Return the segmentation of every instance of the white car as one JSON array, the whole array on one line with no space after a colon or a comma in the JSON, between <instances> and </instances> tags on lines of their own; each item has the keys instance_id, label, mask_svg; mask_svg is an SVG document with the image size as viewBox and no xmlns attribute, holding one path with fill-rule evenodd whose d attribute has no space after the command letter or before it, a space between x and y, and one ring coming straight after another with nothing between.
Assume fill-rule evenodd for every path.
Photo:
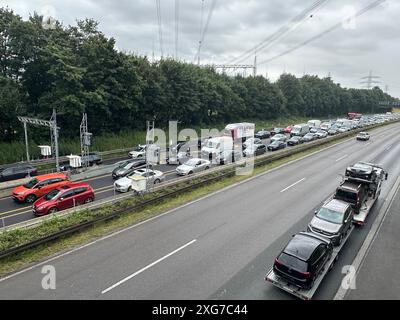
<instances>
[{"instance_id":1,"label":"white car","mask_svg":"<svg viewBox=\"0 0 400 320\"><path fill-rule=\"evenodd\" d=\"M324 138L328 136L328 133L324 130L320 129L314 134L316 134L318 138Z\"/></svg>"},{"instance_id":2,"label":"white car","mask_svg":"<svg viewBox=\"0 0 400 320\"><path fill-rule=\"evenodd\" d=\"M258 138L257 138L252 137L248 139L243 143L243 147L246 148L255 144L262 144L262 140Z\"/></svg>"},{"instance_id":3,"label":"white car","mask_svg":"<svg viewBox=\"0 0 400 320\"><path fill-rule=\"evenodd\" d=\"M271 142L278 141L286 142L287 138L287 136L283 134L278 134L274 135L271 139Z\"/></svg>"},{"instance_id":4,"label":"white car","mask_svg":"<svg viewBox=\"0 0 400 320\"><path fill-rule=\"evenodd\" d=\"M176 173L179 175L188 175L197 172L203 171L209 169L212 163L208 160L206 160L198 158L193 158L181 165L176 168Z\"/></svg>"},{"instance_id":5,"label":"white car","mask_svg":"<svg viewBox=\"0 0 400 320\"><path fill-rule=\"evenodd\" d=\"M148 169L149 170L143 169L139 169L134 171L132 175L127 177L122 178L115 181L114 186L115 190L121 192L127 192L131 190L132 188L132 177L139 176L147 178L148 183L157 184L163 182L165 179L164 173L160 171Z\"/></svg>"},{"instance_id":6,"label":"white car","mask_svg":"<svg viewBox=\"0 0 400 320\"><path fill-rule=\"evenodd\" d=\"M134 148L133 150L129 152L129 156L133 158L144 158L146 153L146 145L140 145L139 143L138 147Z\"/></svg>"}]
</instances>

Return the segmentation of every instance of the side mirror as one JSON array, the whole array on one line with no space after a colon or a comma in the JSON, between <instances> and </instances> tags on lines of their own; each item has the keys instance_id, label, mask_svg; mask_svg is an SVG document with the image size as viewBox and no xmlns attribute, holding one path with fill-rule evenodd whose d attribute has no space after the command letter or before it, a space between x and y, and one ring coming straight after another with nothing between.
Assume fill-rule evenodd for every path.
<instances>
[{"instance_id":1,"label":"side mirror","mask_svg":"<svg viewBox=\"0 0 400 320\"><path fill-rule=\"evenodd\" d=\"M315 209L314 214L317 214L318 212L318 210L316 210Z\"/></svg>"},{"instance_id":2,"label":"side mirror","mask_svg":"<svg viewBox=\"0 0 400 320\"><path fill-rule=\"evenodd\" d=\"M58 201L63 201L65 199L62 197L58 199L60 200Z\"/></svg>"},{"instance_id":3,"label":"side mirror","mask_svg":"<svg viewBox=\"0 0 400 320\"><path fill-rule=\"evenodd\" d=\"M385 180L389 179L388 178L388 173L386 172L385 176Z\"/></svg>"}]
</instances>

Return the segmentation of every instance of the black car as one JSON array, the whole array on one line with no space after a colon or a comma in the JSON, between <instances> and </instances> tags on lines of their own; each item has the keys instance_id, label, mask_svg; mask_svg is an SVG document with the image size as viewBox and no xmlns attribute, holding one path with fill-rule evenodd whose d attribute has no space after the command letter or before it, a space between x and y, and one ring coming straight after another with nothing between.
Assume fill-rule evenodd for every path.
<instances>
[{"instance_id":1,"label":"black car","mask_svg":"<svg viewBox=\"0 0 400 320\"><path fill-rule=\"evenodd\" d=\"M20 179L24 178L28 176L35 176L39 173L38 172L36 168L30 165L26 164L19 164L21 165L9 166L5 168L0 168L0 182L10 181L13 180Z\"/></svg>"},{"instance_id":2,"label":"black car","mask_svg":"<svg viewBox=\"0 0 400 320\"><path fill-rule=\"evenodd\" d=\"M303 143L303 142L300 136L294 136L292 137L287 141L287 145L290 146L298 145L299 144Z\"/></svg>"},{"instance_id":3,"label":"black car","mask_svg":"<svg viewBox=\"0 0 400 320\"><path fill-rule=\"evenodd\" d=\"M318 276L325 268L332 255L333 249L333 244L327 239L315 234L307 232L301 232L293 236L293 237L275 260L273 267L274 273L291 283L303 289L309 289L313 286L314 282Z\"/></svg>"},{"instance_id":4,"label":"black car","mask_svg":"<svg viewBox=\"0 0 400 320\"><path fill-rule=\"evenodd\" d=\"M267 148L269 148L267 149L271 151L275 151L277 150L286 148L286 143L282 141L277 140L275 141L274 141L270 144L269 144Z\"/></svg>"},{"instance_id":5,"label":"black car","mask_svg":"<svg viewBox=\"0 0 400 320\"><path fill-rule=\"evenodd\" d=\"M285 134L284 128L274 128L270 133L271 136L274 136L276 134Z\"/></svg>"},{"instance_id":6,"label":"black car","mask_svg":"<svg viewBox=\"0 0 400 320\"><path fill-rule=\"evenodd\" d=\"M98 165L102 163L102 158L100 154L98 153L89 153L89 155L87 156L83 156L81 159L83 166L85 162L88 162L89 166L93 166L94 164Z\"/></svg>"},{"instance_id":7,"label":"black car","mask_svg":"<svg viewBox=\"0 0 400 320\"><path fill-rule=\"evenodd\" d=\"M271 132L265 129L263 129L259 131L254 135L255 138L264 139L269 138L271 136Z\"/></svg>"},{"instance_id":8,"label":"black car","mask_svg":"<svg viewBox=\"0 0 400 320\"><path fill-rule=\"evenodd\" d=\"M143 159L131 159L123 162L117 167L112 171L112 175L113 179L117 179L123 177L124 177L130 174L135 170L140 168L144 168L146 165L146 161Z\"/></svg>"},{"instance_id":9,"label":"black car","mask_svg":"<svg viewBox=\"0 0 400 320\"><path fill-rule=\"evenodd\" d=\"M267 149L265 145L263 144L253 144L245 149L243 152L243 154L245 157L249 157L256 156L266 153Z\"/></svg>"}]
</instances>

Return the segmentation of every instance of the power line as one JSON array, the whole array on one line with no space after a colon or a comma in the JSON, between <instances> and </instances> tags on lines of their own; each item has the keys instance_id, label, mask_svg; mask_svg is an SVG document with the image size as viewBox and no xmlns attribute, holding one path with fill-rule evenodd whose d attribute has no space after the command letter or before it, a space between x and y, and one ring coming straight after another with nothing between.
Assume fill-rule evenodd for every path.
<instances>
[{"instance_id":1,"label":"power line","mask_svg":"<svg viewBox=\"0 0 400 320\"><path fill-rule=\"evenodd\" d=\"M270 62L290 53L298 49L299 49L315 40L316 40L333 31L341 26L342 26L342 22L338 22L338 23L334 25L322 32L314 36L294 47L283 52L282 53L262 61L258 63L260 64L258 65L263 64ZM386 1L387 0L378 0L373 2L359 11L355 14L348 17L345 19L353 19L360 16L365 13L372 9L373 9L382 3Z\"/></svg>"},{"instance_id":2,"label":"power line","mask_svg":"<svg viewBox=\"0 0 400 320\"><path fill-rule=\"evenodd\" d=\"M179 0L175 0L175 59L179 58L178 57L178 45L179 27Z\"/></svg>"},{"instance_id":3,"label":"power line","mask_svg":"<svg viewBox=\"0 0 400 320\"><path fill-rule=\"evenodd\" d=\"M372 75L372 71L369 71L369 75L361 78L360 84L362 84L363 85L365 89L371 89L373 84L379 84L382 82L376 79L380 79L381 77Z\"/></svg>"},{"instance_id":4,"label":"power line","mask_svg":"<svg viewBox=\"0 0 400 320\"><path fill-rule=\"evenodd\" d=\"M208 30L208 27L211 20L211 18L217 2L217 0L213 0L211 5L204 28L204 29L202 32L197 53L195 57L195 59L198 58L198 65L200 62L200 54L201 48L204 42L205 36ZM205 0L202 0L202 4L204 1Z\"/></svg>"},{"instance_id":5,"label":"power line","mask_svg":"<svg viewBox=\"0 0 400 320\"><path fill-rule=\"evenodd\" d=\"M319 8L330 0L318 0L299 14L293 18L285 25L280 28L272 34L270 35L258 44L252 48L243 53L239 56L231 60L230 63L234 62L238 63L246 59L253 54L254 51L259 52L270 46L274 42L289 32L295 30L299 26L305 21L312 16L310 13Z\"/></svg>"},{"instance_id":6,"label":"power line","mask_svg":"<svg viewBox=\"0 0 400 320\"><path fill-rule=\"evenodd\" d=\"M159 43L160 48L161 58L163 57L163 43L162 30L161 13L161 9L160 0L155 0L156 2L157 19L158 25Z\"/></svg>"}]
</instances>

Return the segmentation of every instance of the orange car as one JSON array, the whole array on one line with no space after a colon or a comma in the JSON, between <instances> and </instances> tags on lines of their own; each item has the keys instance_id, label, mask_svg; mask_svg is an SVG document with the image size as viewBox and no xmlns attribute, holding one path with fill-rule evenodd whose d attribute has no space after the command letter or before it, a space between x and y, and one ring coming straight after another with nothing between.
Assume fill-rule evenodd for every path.
<instances>
[{"instance_id":1,"label":"orange car","mask_svg":"<svg viewBox=\"0 0 400 320\"><path fill-rule=\"evenodd\" d=\"M37 176L25 184L17 187L12 190L12 195L14 200L23 202L32 203L41 197L47 194L54 189L61 186L65 185L69 183L67 176L63 173L56 173L52 174L48 174Z\"/></svg>"}]
</instances>

